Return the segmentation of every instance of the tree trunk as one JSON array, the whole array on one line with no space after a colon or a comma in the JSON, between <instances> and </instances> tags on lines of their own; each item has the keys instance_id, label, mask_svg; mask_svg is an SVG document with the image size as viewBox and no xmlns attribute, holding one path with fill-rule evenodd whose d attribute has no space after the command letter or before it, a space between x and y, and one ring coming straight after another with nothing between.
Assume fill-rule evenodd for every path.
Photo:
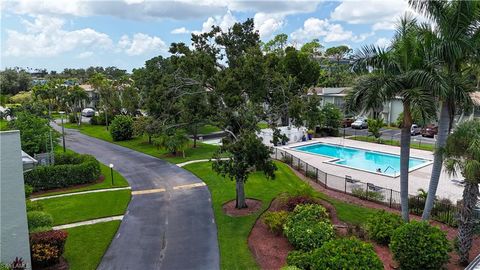
<instances>
[{"instance_id":1,"label":"tree trunk","mask_svg":"<svg viewBox=\"0 0 480 270\"><path fill-rule=\"evenodd\" d=\"M401 131L400 148L401 146L400 159L400 187L401 207L402 217L405 222L409 222L408 191L409 165L410 149L410 145L411 135L410 130L412 122L410 107L409 103L404 101L404 116Z\"/></svg>"},{"instance_id":2,"label":"tree trunk","mask_svg":"<svg viewBox=\"0 0 480 270\"><path fill-rule=\"evenodd\" d=\"M428 220L430 217L431 211L433 207L440 176L442 170L443 160L442 148L445 146L449 133L450 120L449 111L449 107L447 102L443 102L441 109L439 121L438 131L433 163L432 171L429 185L428 194L424 210L422 216L422 220Z\"/></svg>"},{"instance_id":3,"label":"tree trunk","mask_svg":"<svg viewBox=\"0 0 480 270\"><path fill-rule=\"evenodd\" d=\"M237 209L246 208L248 207L245 200L244 183L244 181L242 180L237 180L236 183L236 207Z\"/></svg>"},{"instance_id":4,"label":"tree trunk","mask_svg":"<svg viewBox=\"0 0 480 270\"><path fill-rule=\"evenodd\" d=\"M466 181L463 193L463 200L462 207L460 210L459 224L458 231L459 249L458 251L460 256L459 261L462 265L467 265L469 261L469 252L471 248L472 244L472 239L474 231L475 224L475 220L473 215L473 211L475 207L479 193L478 184L474 182Z\"/></svg>"},{"instance_id":5,"label":"tree trunk","mask_svg":"<svg viewBox=\"0 0 480 270\"><path fill-rule=\"evenodd\" d=\"M193 137L193 148L196 148L197 146L196 141L197 143L197 134L194 134Z\"/></svg>"}]
</instances>

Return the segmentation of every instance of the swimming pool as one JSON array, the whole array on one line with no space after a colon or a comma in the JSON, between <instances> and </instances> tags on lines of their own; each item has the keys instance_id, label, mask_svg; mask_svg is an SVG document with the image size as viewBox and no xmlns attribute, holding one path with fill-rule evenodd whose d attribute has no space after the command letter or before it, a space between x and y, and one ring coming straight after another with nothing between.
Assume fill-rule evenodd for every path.
<instances>
[{"instance_id":1,"label":"swimming pool","mask_svg":"<svg viewBox=\"0 0 480 270\"><path fill-rule=\"evenodd\" d=\"M390 176L394 177L399 176L400 168L400 157L397 155L355 148L336 145L321 143L310 144L310 145L296 147L292 149L319 155L334 158L326 162L338 165L366 171ZM409 172L429 164L431 161L423 159L411 157L409 161Z\"/></svg>"}]
</instances>

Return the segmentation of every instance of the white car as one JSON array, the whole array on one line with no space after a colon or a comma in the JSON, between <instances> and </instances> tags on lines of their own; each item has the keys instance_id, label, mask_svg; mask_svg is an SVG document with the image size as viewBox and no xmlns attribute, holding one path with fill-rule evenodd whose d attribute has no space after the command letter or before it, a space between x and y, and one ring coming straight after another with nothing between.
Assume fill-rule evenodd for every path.
<instances>
[{"instance_id":1,"label":"white car","mask_svg":"<svg viewBox=\"0 0 480 270\"><path fill-rule=\"evenodd\" d=\"M414 136L415 136L421 133L421 129L418 125L414 124L412 124L411 129L411 135Z\"/></svg>"},{"instance_id":2,"label":"white car","mask_svg":"<svg viewBox=\"0 0 480 270\"><path fill-rule=\"evenodd\" d=\"M361 119L357 119L356 121L351 124L351 128L354 129L361 129L368 128L368 122L366 118L359 118Z\"/></svg>"},{"instance_id":3,"label":"white car","mask_svg":"<svg viewBox=\"0 0 480 270\"><path fill-rule=\"evenodd\" d=\"M95 115L95 110L91 108L86 108L82 110L81 115L85 117L91 117Z\"/></svg>"}]
</instances>

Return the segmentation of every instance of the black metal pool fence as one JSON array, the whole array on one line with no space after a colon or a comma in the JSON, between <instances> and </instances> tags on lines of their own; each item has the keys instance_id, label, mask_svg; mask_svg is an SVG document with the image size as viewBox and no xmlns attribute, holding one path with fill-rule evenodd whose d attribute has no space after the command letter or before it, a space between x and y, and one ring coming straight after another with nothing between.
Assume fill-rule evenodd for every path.
<instances>
[{"instance_id":1,"label":"black metal pool fence","mask_svg":"<svg viewBox=\"0 0 480 270\"><path fill-rule=\"evenodd\" d=\"M366 182L348 175L343 177L329 174L281 149L275 148L272 158L279 160L289 165L299 172L326 188L331 189L355 196L365 200L372 201L387 206L391 208L400 210L400 192L392 189L379 186L372 183ZM447 224L451 226L455 226L459 211L459 206L446 199L437 199L434 203L431 215L434 220ZM421 215L424 208L426 196L421 195L409 195L409 209L411 214ZM476 218L480 220L480 212L475 212Z\"/></svg>"}]
</instances>

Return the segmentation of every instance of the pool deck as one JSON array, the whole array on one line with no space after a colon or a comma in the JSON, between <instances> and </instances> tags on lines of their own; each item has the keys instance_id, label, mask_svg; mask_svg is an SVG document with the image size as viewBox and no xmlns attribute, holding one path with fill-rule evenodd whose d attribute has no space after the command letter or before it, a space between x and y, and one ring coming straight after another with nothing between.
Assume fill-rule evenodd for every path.
<instances>
[{"instance_id":1,"label":"pool deck","mask_svg":"<svg viewBox=\"0 0 480 270\"><path fill-rule=\"evenodd\" d=\"M324 138L315 138L310 141L290 144L278 148L286 151L307 163L329 174L341 177L348 175L356 179L386 188L390 188L399 191L400 189L399 177L391 177L379 174L341 166L324 162L332 159L332 158L304 152L292 149L294 147L320 142L346 146L387 153L398 155L400 154L400 147L372 143L346 139L339 137L328 137ZM441 198L447 198L455 202L462 198L463 187L451 181L451 179L462 179L461 176L457 177L449 176L446 172L442 171L439 184L437 191L437 196ZM409 175L409 194L413 195L418 193L418 189L428 190L429 183L432 167L431 162L430 164L410 172ZM424 159L433 160L433 153L428 151L412 149L409 156Z\"/></svg>"}]
</instances>

